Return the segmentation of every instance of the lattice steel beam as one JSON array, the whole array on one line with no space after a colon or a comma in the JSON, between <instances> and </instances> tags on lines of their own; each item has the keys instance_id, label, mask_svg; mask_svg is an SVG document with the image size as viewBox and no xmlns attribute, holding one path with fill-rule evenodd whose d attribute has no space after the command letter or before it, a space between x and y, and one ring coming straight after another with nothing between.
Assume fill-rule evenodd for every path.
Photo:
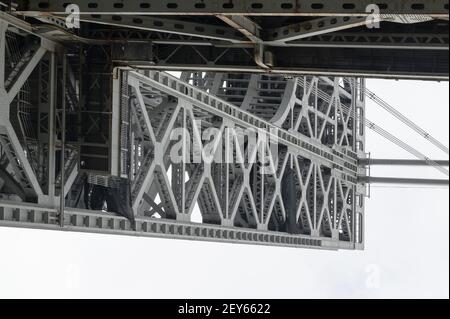
<instances>
[{"instance_id":1,"label":"lattice steel beam","mask_svg":"<svg viewBox=\"0 0 450 319\"><path fill-rule=\"evenodd\" d=\"M74 148L72 154L58 161L56 157L56 150L61 147L60 135L62 128L60 124L61 118L58 113L59 100L64 98L73 99L75 95L70 90L62 94L61 76L58 72L58 60L61 55L61 48L55 43L43 36L37 34L33 28L27 23L0 11L0 24L7 27L0 30L7 33L7 39L0 37L3 47L2 51L8 54L0 54L1 58L0 63L3 75L0 80L0 134L1 154L2 158L7 160L2 161L4 176L13 178L22 189L18 196L24 201L31 201L43 204L54 204L61 189L61 185L65 185L65 195L67 195L78 174L78 154ZM61 170L58 165L64 170L67 177L62 179ZM5 196L15 195L7 193Z\"/></svg>"},{"instance_id":2,"label":"lattice steel beam","mask_svg":"<svg viewBox=\"0 0 450 319\"><path fill-rule=\"evenodd\" d=\"M5 75L5 64L11 64L11 52L8 58L8 61L4 52L8 44L5 37L9 23L1 19L0 32L0 45L4 46L0 53L0 63L2 68L0 82L0 142L2 149L8 157L12 169L15 173L18 183L22 185L23 189L27 189L35 196L43 195L43 191L36 177L36 173L30 163L28 156L20 142L17 134L11 122L11 105L29 77L47 51L47 49L41 44L34 54L29 53L29 58L23 59L17 57L18 61L9 75L10 79L9 81ZM28 55L25 52L24 57Z\"/></svg>"},{"instance_id":3,"label":"lattice steel beam","mask_svg":"<svg viewBox=\"0 0 450 319\"><path fill-rule=\"evenodd\" d=\"M244 43L249 41L238 32L232 29L220 26L196 23L180 20L168 19L164 19L160 17L156 17L123 15L118 16L112 15L81 15L79 19L83 22L108 25L125 28L129 28L148 31L190 36L204 38L204 39L226 41L232 43Z\"/></svg>"},{"instance_id":4,"label":"lattice steel beam","mask_svg":"<svg viewBox=\"0 0 450 319\"><path fill-rule=\"evenodd\" d=\"M294 41L285 42L266 42L265 45L270 48L272 46L311 47L317 47L330 48L334 47L349 48L395 49L400 50L449 50L449 37L448 33L416 33L406 32L402 33L398 31L394 33L390 32L337 32L330 34L326 34L313 36ZM151 42L157 44L180 44L199 46L208 46L252 48L251 44L240 43L230 44L226 42L204 41L200 41L195 38L166 39L158 37L156 33L142 32L138 30L124 30L93 29L85 31L88 39L108 39L112 42L125 42L127 41L136 43L141 42Z\"/></svg>"},{"instance_id":5,"label":"lattice steel beam","mask_svg":"<svg viewBox=\"0 0 450 319\"><path fill-rule=\"evenodd\" d=\"M340 31L365 26L369 30L360 30L360 34L368 33L372 29L379 29L383 30L386 22L407 24L411 24L423 22L427 22L433 20L431 17L423 16L415 16L402 18L401 16L393 15L388 15L378 14L370 18L363 16L346 16L326 17L307 21L270 30L267 31L268 35L267 41L273 41L274 45L281 42L288 42L321 35L334 33ZM415 32L411 32L409 36L414 36ZM384 25L380 25L382 21Z\"/></svg>"},{"instance_id":6,"label":"lattice steel beam","mask_svg":"<svg viewBox=\"0 0 450 319\"><path fill-rule=\"evenodd\" d=\"M384 33L378 32L374 33L342 32L337 32L332 34L318 35L291 42L285 43L286 46L301 47L331 47L352 48L357 49L362 48L385 49L410 50L449 50L449 38L448 34L429 34L419 33L415 34L407 33Z\"/></svg>"},{"instance_id":7,"label":"lattice steel beam","mask_svg":"<svg viewBox=\"0 0 450 319\"><path fill-rule=\"evenodd\" d=\"M283 27L277 29L269 30L269 41L278 42L287 42L330 33L367 25L371 23L381 22L381 18L379 17L375 19L369 20L365 17L354 17L348 16L346 17L332 17L322 18Z\"/></svg>"}]
</instances>

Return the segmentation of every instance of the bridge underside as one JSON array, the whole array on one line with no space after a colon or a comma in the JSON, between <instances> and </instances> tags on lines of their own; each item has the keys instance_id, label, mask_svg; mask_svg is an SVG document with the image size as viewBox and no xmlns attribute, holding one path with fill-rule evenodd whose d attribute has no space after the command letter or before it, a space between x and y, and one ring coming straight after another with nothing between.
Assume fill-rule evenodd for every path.
<instances>
[{"instance_id":1,"label":"bridge underside","mask_svg":"<svg viewBox=\"0 0 450 319\"><path fill-rule=\"evenodd\" d=\"M437 1L422 7L419 1L403 1L381 8L381 29L368 29L365 1L340 6L304 1L287 1L279 8L274 1L221 3L163 1L151 2L72 1L80 8L81 29L67 29L66 10L61 1L12 1L15 5L0 12L0 226L21 227L128 235L326 249L364 249L364 198L367 190L358 180L366 175L365 168L358 166L358 160L365 158L365 122L364 77L378 77L447 80L448 74L448 2ZM192 6L200 10L195 15Z\"/></svg>"},{"instance_id":2,"label":"bridge underside","mask_svg":"<svg viewBox=\"0 0 450 319\"><path fill-rule=\"evenodd\" d=\"M87 1L73 0L68 10L68 3L56 0L41 1L16 1L15 11L18 16L24 16L38 28L39 32L61 40L101 45L113 52L112 58L115 62L136 67L163 70L181 70L261 73L265 72L298 75L322 75L408 79L448 80L448 0L426 1L388 1L375 7L371 0L355 1L319 1L313 0L291 1L200 1L194 0L172 1L129 1L117 3L107 0ZM81 29L66 29L66 11L71 12L76 9L80 11Z\"/></svg>"}]
</instances>

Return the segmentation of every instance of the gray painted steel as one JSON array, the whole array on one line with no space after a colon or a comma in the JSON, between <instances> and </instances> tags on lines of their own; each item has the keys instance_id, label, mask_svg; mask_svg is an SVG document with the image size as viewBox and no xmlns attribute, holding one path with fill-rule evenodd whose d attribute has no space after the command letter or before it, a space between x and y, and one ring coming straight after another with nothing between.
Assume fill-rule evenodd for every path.
<instances>
[{"instance_id":1,"label":"gray painted steel","mask_svg":"<svg viewBox=\"0 0 450 319\"><path fill-rule=\"evenodd\" d=\"M367 7L374 3L370 0L360 0L356 1L342 0L325 1L311 0L286 0L282 2L269 0L241 1L230 2L229 0L206 1L186 0L175 0L147 1L133 0L117 3L107 0L85 1L75 0L71 2L79 5L81 10L84 14L96 14L113 12L135 14L164 15L215 15L219 14L238 15L271 15L275 16L284 15L312 16L341 15L368 15ZM417 15L429 15L435 17L444 17L448 15L448 0L434 0L430 1L418 0L403 0L401 1L385 1L384 5L380 7L380 14ZM16 1L22 4L17 10L24 11L65 12L64 2L58 0L34 1Z\"/></svg>"},{"instance_id":2,"label":"gray painted steel","mask_svg":"<svg viewBox=\"0 0 450 319\"><path fill-rule=\"evenodd\" d=\"M382 29L367 31L366 8L370 1L274 1L203 2L193 1L72 1L81 7L81 30L71 30L66 26L63 1L12 1L20 5L9 13L0 12L0 226L138 236L319 249L364 249L364 235L366 183L393 180L368 177L366 166L378 162L366 159L365 125L388 137L392 136L365 118L365 77L448 80L448 22L448 1L389 1L381 13ZM400 141L396 142L420 159L427 158ZM208 146L214 160L209 160L198 146ZM255 131L255 142L243 136L248 129ZM180 79L161 70L183 71ZM183 129L187 134L175 140L173 135ZM241 148L233 148L239 140L244 141ZM182 161L176 161L177 154L182 154ZM418 181L402 179L402 183Z\"/></svg>"},{"instance_id":3,"label":"gray painted steel","mask_svg":"<svg viewBox=\"0 0 450 319\"><path fill-rule=\"evenodd\" d=\"M276 1L158 1L149 2L136 0L123 2L103 1L71 1L80 9L81 30L69 30L65 25L67 3L55 0L45 1L19 1L15 13L26 17L29 22L40 22L35 26L39 32L61 40L102 45L109 51L113 45L115 62L139 68L150 68L156 70L223 72L275 73L279 74L354 77L364 77L431 80L448 80L448 0L422 1L411 0L382 2L379 6L379 14L375 12L371 1Z\"/></svg>"}]
</instances>

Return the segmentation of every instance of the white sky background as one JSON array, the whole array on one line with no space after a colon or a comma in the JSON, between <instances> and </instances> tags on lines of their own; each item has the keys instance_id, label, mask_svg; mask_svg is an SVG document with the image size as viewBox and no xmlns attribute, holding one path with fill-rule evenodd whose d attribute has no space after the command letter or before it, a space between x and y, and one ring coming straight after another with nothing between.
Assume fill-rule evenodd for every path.
<instances>
[{"instance_id":1,"label":"white sky background","mask_svg":"<svg viewBox=\"0 0 450 319\"><path fill-rule=\"evenodd\" d=\"M427 297L449 298L449 234L448 189L390 188L374 187L367 202L366 221L366 251L338 251L337 252L155 239L72 233L0 228L0 298L30 297L35 298L248 298L366 298ZM368 87L447 145L449 140L449 112L448 83L369 80ZM445 159L445 154L430 147L417 135L409 130L400 129L398 122L372 103L368 103L368 118L407 141L433 157ZM412 158L408 154L368 131L367 148L374 158ZM445 178L445 176L428 168L373 168L372 176L407 176L423 178Z\"/></svg>"}]
</instances>

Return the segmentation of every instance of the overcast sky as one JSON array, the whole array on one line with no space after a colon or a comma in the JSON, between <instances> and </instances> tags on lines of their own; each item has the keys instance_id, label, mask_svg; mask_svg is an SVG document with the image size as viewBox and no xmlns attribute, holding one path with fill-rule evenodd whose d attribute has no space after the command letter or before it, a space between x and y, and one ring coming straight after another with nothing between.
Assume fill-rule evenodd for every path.
<instances>
[{"instance_id":1,"label":"overcast sky","mask_svg":"<svg viewBox=\"0 0 450 319\"><path fill-rule=\"evenodd\" d=\"M447 188L387 188L383 186L372 188L366 211L366 251L340 251L336 252L155 239L0 228L0 298L30 297L35 298L111 298L306 298L311 297L342 298L449 297L449 213ZM369 80L368 87L447 145L449 132L448 116L449 110L448 83ZM372 103L368 103L368 118L434 158L445 159L445 154L431 147L413 132L402 128L401 124ZM408 154L368 131L367 148L374 158L412 158ZM418 169L374 168L371 174L375 176L408 176L422 178L445 178L446 176L429 168Z\"/></svg>"}]
</instances>

